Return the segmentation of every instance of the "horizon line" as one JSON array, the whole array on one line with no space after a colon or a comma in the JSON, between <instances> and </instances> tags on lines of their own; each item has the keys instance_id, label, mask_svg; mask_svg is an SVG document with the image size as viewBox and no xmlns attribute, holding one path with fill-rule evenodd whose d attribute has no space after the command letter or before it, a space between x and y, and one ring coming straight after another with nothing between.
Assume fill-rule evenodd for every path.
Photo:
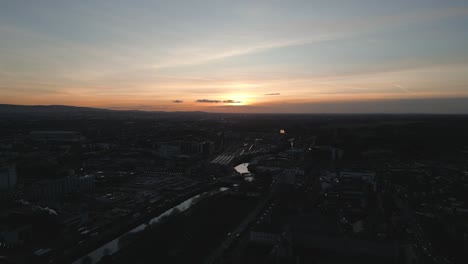
<instances>
[{"instance_id":1,"label":"horizon line","mask_svg":"<svg viewBox=\"0 0 468 264\"><path fill-rule=\"evenodd\" d=\"M190 111L145 110L137 109L116 109L101 107L80 106L72 105L68 105L52 104L48 105L34 104L29 105L27 104L8 104L0 103L0 106L27 107L64 107L79 108L99 110L105 111L124 112L133 112L156 113L197 113L216 114L239 115L408 115L445 115L468 116L468 113L439 113L435 112L431 113L425 112L407 112L403 113L395 112L239 112L235 113L231 112L216 112L196 110Z\"/></svg>"}]
</instances>

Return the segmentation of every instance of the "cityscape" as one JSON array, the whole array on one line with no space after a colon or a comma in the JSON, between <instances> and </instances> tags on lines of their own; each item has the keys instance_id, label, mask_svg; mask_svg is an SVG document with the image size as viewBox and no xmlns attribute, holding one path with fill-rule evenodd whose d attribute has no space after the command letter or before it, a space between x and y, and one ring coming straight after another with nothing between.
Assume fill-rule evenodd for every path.
<instances>
[{"instance_id":1,"label":"cityscape","mask_svg":"<svg viewBox=\"0 0 468 264\"><path fill-rule=\"evenodd\" d=\"M233 0L118 0L42 1L4 0L0 2L0 264L356 264L468 264L468 0Z\"/></svg>"},{"instance_id":2,"label":"cityscape","mask_svg":"<svg viewBox=\"0 0 468 264\"><path fill-rule=\"evenodd\" d=\"M31 107L3 105L1 125L1 199L2 206L0 239L2 260L8 263L173 263L465 263L468 243L468 189L468 117L464 115L311 115L184 113L117 111L59 106Z\"/></svg>"}]
</instances>

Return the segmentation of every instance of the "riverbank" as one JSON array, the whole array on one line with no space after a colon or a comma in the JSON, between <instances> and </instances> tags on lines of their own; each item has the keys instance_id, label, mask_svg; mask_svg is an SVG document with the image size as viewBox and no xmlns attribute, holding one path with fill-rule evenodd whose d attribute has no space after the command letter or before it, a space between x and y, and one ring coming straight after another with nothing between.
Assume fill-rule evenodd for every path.
<instances>
[{"instance_id":1,"label":"riverbank","mask_svg":"<svg viewBox=\"0 0 468 264\"><path fill-rule=\"evenodd\" d=\"M126 247L132 247L134 242L141 240L140 236L145 233L153 230L152 224L158 221L161 216L165 218L169 216L176 215L180 213L178 209L171 211L157 210L159 213L157 217L154 217L155 214L151 217L146 216L142 217L144 220L139 221L140 225L136 225L135 222L131 225L137 228L129 229L127 227L126 231L117 232L121 235L116 236L111 240L107 239L108 242L102 243L94 251L87 250L87 254L78 258L77 257L73 258L76 264L81 263L97 263L104 256L108 256L112 255L117 256L121 254L121 250ZM175 206L182 200L186 199L195 193L200 193L209 188L213 188L213 185L207 186L201 190L195 190L189 194L183 195L183 199L179 197L171 202L171 205ZM237 171L245 175L249 174L248 167L249 163L239 164L241 166L243 171ZM183 215L192 214L191 210L187 210ZM252 209L248 206L242 205L243 208ZM184 211L192 205L188 205L188 206L181 211ZM229 219L223 219L221 222L229 221ZM245 180L252 181L246 178L253 178L251 177L245 177ZM63 260L68 260L71 258L63 258ZM229 216L229 211L224 214ZM210 214L207 211L205 217ZM236 196L239 200L241 196ZM150 227L148 231L144 229ZM163 206L166 208L171 206ZM211 200L218 200L216 199L208 199ZM221 208L224 205L220 204ZM118 233L114 231L113 234ZM198 199L200 197L194 197ZM149 224L145 223L149 222ZM86 245L90 247L92 246Z\"/></svg>"},{"instance_id":2,"label":"riverbank","mask_svg":"<svg viewBox=\"0 0 468 264\"><path fill-rule=\"evenodd\" d=\"M200 263L220 244L225 240L257 205L260 197L255 198L236 195L224 194L213 199L207 199L199 202L196 207L182 214L175 216L168 221L153 229L146 231L142 236L116 255L103 260L103 264L107 261L113 263Z\"/></svg>"},{"instance_id":3,"label":"riverbank","mask_svg":"<svg viewBox=\"0 0 468 264\"><path fill-rule=\"evenodd\" d=\"M34 259L34 263L71 263L75 261L75 263L81 263L81 259L86 257L88 255L128 232L141 225L147 223L152 219L159 216L174 207L190 198L215 189L217 185L208 185L192 191L192 192L179 196L171 200L167 203L161 206L155 207L151 213L146 213L142 212L140 217L136 219L131 217L115 224L113 228L106 230L92 240L81 245L77 245L73 248L63 249L56 249L51 257L46 260L44 259ZM86 263L95 263L100 260L92 261Z\"/></svg>"}]
</instances>

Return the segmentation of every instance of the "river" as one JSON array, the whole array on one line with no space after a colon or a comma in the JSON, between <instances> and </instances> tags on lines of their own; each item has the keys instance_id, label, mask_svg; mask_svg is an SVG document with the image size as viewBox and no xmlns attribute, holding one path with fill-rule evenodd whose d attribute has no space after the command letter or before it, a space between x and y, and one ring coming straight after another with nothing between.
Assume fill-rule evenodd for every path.
<instances>
[{"instance_id":1,"label":"river","mask_svg":"<svg viewBox=\"0 0 468 264\"><path fill-rule=\"evenodd\" d=\"M237 166L233 168L244 177L245 181L249 181L250 182L254 180L254 178L250 171L249 171L248 167L250 163L244 163L237 165Z\"/></svg>"},{"instance_id":2,"label":"river","mask_svg":"<svg viewBox=\"0 0 468 264\"><path fill-rule=\"evenodd\" d=\"M73 264L79 264L86 263L93 264L99 262L101 258L107 255L113 255L124 247L125 243L125 238L133 236L143 231L150 226L160 223L165 217L178 214L188 209L202 200L229 189L223 187L218 189L200 194L195 196L188 199L176 206L166 211L158 216L153 218L146 223L142 224L127 232L115 239L107 243L95 250L73 262Z\"/></svg>"}]
</instances>

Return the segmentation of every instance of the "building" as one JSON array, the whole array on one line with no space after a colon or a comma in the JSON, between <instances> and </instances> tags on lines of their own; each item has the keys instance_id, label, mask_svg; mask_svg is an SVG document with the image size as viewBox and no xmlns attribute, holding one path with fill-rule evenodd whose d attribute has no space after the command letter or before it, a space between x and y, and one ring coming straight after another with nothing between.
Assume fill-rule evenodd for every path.
<instances>
[{"instance_id":1,"label":"building","mask_svg":"<svg viewBox=\"0 0 468 264\"><path fill-rule=\"evenodd\" d=\"M214 142L210 141L207 141L200 143L202 146L202 151L203 155L208 156L213 154L214 152Z\"/></svg>"},{"instance_id":2,"label":"building","mask_svg":"<svg viewBox=\"0 0 468 264\"><path fill-rule=\"evenodd\" d=\"M201 142L197 141L172 141L168 142L163 142L159 143L159 150L158 148L159 155L165 158L172 158L179 155L189 155L189 156L202 154L207 156L213 154L214 150L213 142L209 141L205 141Z\"/></svg>"},{"instance_id":3,"label":"building","mask_svg":"<svg viewBox=\"0 0 468 264\"><path fill-rule=\"evenodd\" d=\"M34 131L30 133L30 137L33 141L47 143L53 142L58 143L65 143L80 142L83 138L81 134L81 133L73 131Z\"/></svg>"},{"instance_id":4,"label":"building","mask_svg":"<svg viewBox=\"0 0 468 264\"><path fill-rule=\"evenodd\" d=\"M32 226L27 224L17 224L13 223L10 225L0 225L0 244L10 245L14 245L14 246L22 244L28 239L31 235Z\"/></svg>"},{"instance_id":5,"label":"building","mask_svg":"<svg viewBox=\"0 0 468 264\"><path fill-rule=\"evenodd\" d=\"M17 182L16 167L13 165L8 165L10 166L6 166L0 167L0 190L11 190L15 188Z\"/></svg>"},{"instance_id":6,"label":"building","mask_svg":"<svg viewBox=\"0 0 468 264\"><path fill-rule=\"evenodd\" d=\"M27 193L30 199L37 200L52 200L61 197L66 194L71 193L93 191L95 187L95 176L88 175L81 177L67 177L59 179L51 180L45 180L35 183L32 187Z\"/></svg>"},{"instance_id":7,"label":"building","mask_svg":"<svg viewBox=\"0 0 468 264\"><path fill-rule=\"evenodd\" d=\"M371 185L373 190L375 191L377 187L376 186L376 178L375 180L376 174L372 172L353 172L343 171L339 173L339 174L342 179L359 179Z\"/></svg>"},{"instance_id":8,"label":"building","mask_svg":"<svg viewBox=\"0 0 468 264\"><path fill-rule=\"evenodd\" d=\"M166 158L171 158L175 156L180 154L180 148L178 145L174 145L164 144L160 146L158 150L160 156Z\"/></svg>"}]
</instances>

